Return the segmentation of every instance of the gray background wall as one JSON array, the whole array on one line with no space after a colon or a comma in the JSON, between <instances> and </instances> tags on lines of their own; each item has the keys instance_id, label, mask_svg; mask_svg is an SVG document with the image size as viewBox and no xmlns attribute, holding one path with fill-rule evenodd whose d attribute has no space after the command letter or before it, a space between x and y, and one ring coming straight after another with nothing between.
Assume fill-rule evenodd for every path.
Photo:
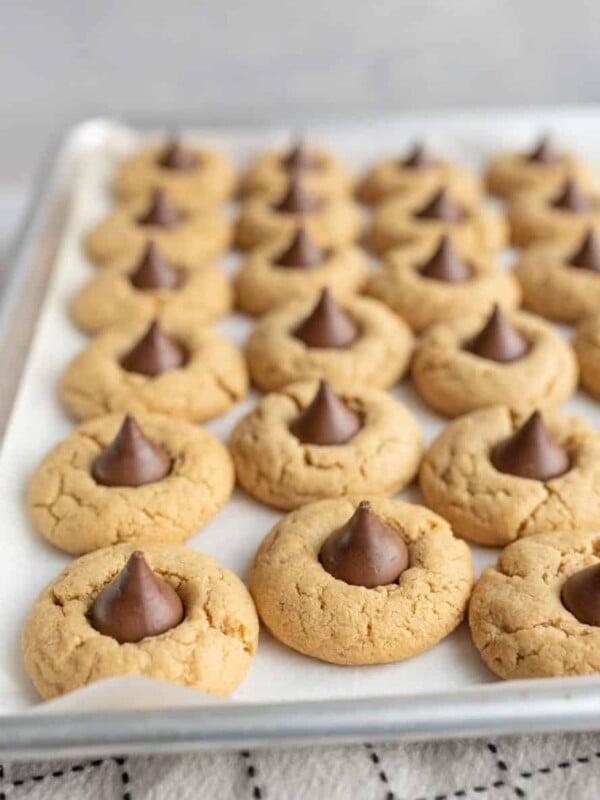
<instances>
[{"instance_id":1,"label":"gray background wall","mask_svg":"<svg viewBox=\"0 0 600 800\"><path fill-rule=\"evenodd\" d=\"M292 113L348 113L355 109L392 110L431 106L546 103L600 100L600 3L577 0L378 0L307 0L289 3L284 0L95 0L1 0L0 5L0 93L2 132L0 179L19 180L30 175L49 136L69 122L96 114L191 116L195 118L250 118L268 115L283 120Z\"/></svg>"}]
</instances>

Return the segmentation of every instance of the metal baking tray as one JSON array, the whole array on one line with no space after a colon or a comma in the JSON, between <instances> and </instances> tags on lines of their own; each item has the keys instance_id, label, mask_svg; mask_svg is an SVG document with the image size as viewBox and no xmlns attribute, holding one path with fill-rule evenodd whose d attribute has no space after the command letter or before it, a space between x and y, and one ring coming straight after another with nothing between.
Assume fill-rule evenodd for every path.
<instances>
[{"instance_id":1,"label":"metal baking tray","mask_svg":"<svg viewBox=\"0 0 600 800\"><path fill-rule=\"evenodd\" d=\"M395 673L391 667L347 668L351 697L319 690L319 681L328 673L315 670L313 694L295 698L293 670L286 685L286 668L297 655L287 653L275 666L281 686L277 701L264 702L265 692L238 700L210 700L204 705L193 705L172 686L136 679L112 679L118 687L111 695L111 681L100 682L70 696L8 713L0 706L0 757L11 759L213 749L334 742L423 739L596 729L600 710L600 676L508 682L497 682L478 661L465 626L453 635L451 645L437 645L446 660L418 662ZM13 251L0 272L0 348L4 382L0 396L0 435L4 438L11 423L11 412L39 318L48 305L48 284L56 268L68 269L58 255L73 200L75 178L82 163L128 129L115 120L88 119L65 133L49 152L33 192L31 206ZM424 136L442 150L479 166L491 151L525 144L542 130L555 132L567 144L580 150L600 170L600 108L566 108L522 111L497 109L478 112L433 114L303 125L311 140L331 144L357 166L405 146L415 136ZM271 125L209 128L203 124L189 124L183 130L203 133L216 143L244 142L244 153L291 140L292 130ZM566 409L584 415L600 426L600 409L580 395ZM169 129L158 121L134 122L131 127L144 135ZM420 407L420 419L430 436L443 424ZM477 568L496 559L497 551L474 548ZM463 660L468 666L452 684L443 672ZM415 409L420 406L406 385L398 395ZM20 532L11 530L5 538L3 559L11 560L10 539ZM306 659L293 669L311 669L312 660ZM16 666L3 664L4 642L0 652L0 671ZM163 697L161 709L151 700L158 692ZM269 528L254 532L257 542ZM192 545L202 549L201 533ZM264 685L277 673L270 671L263 680ZM29 608L18 608L20 620ZM58 439L66 430L59 430L51 438ZM56 387L48 385L45 392L52 394ZM246 545L245 557L253 551Z\"/></svg>"}]
</instances>

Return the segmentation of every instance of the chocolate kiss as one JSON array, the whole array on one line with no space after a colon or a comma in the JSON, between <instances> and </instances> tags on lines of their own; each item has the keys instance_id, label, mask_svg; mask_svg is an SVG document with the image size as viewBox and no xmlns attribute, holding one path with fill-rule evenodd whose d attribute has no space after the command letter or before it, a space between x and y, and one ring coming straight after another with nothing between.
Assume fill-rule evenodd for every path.
<instances>
[{"instance_id":1,"label":"chocolate kiss","mask_svg":"<svg viewBox=\"0 0 600 800\"><path fill-rule=\"evenodd\" d=\"M583 192L577 182L572 179L568 179L565 183L562 191L559 196L552 200L552 205L556 208L566 210L575 213L584 213L590 210L593 206L592 202Z\"/></svg>"},{"instance_id":2,"label":"chocolate kiss","mask_svg":"<svg viewBox=\"0 0 600 800\"><path fill-rule=\"evenodd\" d=\"M572 266L593 271L600 272L600 238L595 229L590 228L584 238L580 247L571 257L569 262Z\"/></svg>"},{"instance_id":3,"label":"chocolate kiss","mask_svg":"<svg viewBox=\"0 0 600 800\"><path fill-rule=\"evenodd\" d=\"M544 425L542 417L539 411L535 411L522 426L513 435L497 444L491 451L491 460L494 466L501 472L527 478L546 481L564 474L570 469L570 459L564 449L554 441Z\"/></svg>"},{"instance_id":4,"label":"chocolate kiss","mask_svg":"<svg viewBox=\"0 0 600 800\"><path fill-rule=\"evenodd\" d=\"M300 322L293 332L294 337L304 342L308 347L321 348L343 348L348 347L359 337L359 329L352 317L336 303L328 289L324 288L315 306L309 315Z\"/></svg>"},{"instance_id":5,"label":"chocolate kiss","mask_svg":"<svg viewBox=\"0 0 600 800\"><path fill-rule=\"evenodd\" d=\"M286 267L310 267L318 265L322 263L324 259L324 255L323 251L320 247L309 235L303 226L300 226L294 236L289 246L278 256L274 262L277 266Z\"/></svg>"},{"instance_id":6,"label":"chocolate kiss","mask_svg":"<svg viewBox=\"0 0 600 800\"><path fill-rule=\"evenodd\" d=\"M564 605L581 623L589 625L600 626L600 563L574 573L568 578L562 589L561 598Z\"/></svg>"},{"instance_id":7,"label":"chocolate kiss","mask_svg":"<svg viewBox=\"0 0 600 800\"><path fill-rule=\"evenodd\" d=\"M527 160L547 166L555 164L559 159L550 139L548 136L543 136L527 156Z\"/></svg>"},{"instance_id":8,"label":"chocolate kiss","mask_svg":"<svg viewBox=\"0 0 600 800\"><path fill-rule=\"evenodd\" d=\"M424 169L432 166L433 162L425 148L421 142L416 142L407 157L402 162L402 166L403 166L409 169Z\"/></svg>"},{"instance_id":9,"label":"chocolate kiss","mask_svg":"<svg viewBox=\"0 0 600 800\"><path fill-rule=\"evenodd\" d=\"M347 407L339 397L335 394L327 381L322 380L315 396L311 403L303 410L290 426L291 431L303 444L328 445L341 445L350 440L361 429L361 423L357 414Z\"/></svg>"},{"instance_id":10,"label":"chocolate kiss","mask_svg":"<svg viewBox=\"0 0 600 800\"><path fill-rule=\"evenodd\" d=\"M287 155L284 156L282 160L283 165L288 169L292 171L296 171L315 168L318 165L316 161L307 150L303 142L299 142L291 148Z\"/></svg>"},{"instance_id":11,"label":"chocolate kiss","mask_svg":"<svg viewBox=\"0 0 600 800\"><path fill-rule=\"evenodd\" d=\"M197 164L197 157L193 152L183 147L178 139L174 138L169 142L159 160L159 165L167 169L185 171L193 169Z\"/></svg>"},{"instance_id":12,"label":"chocolate kiss","mask_svg":"<svg viewBox=\"0 0 600 800\"><path fill-rule=\"evenodd\" d=\"M120 361L121 366L127 371L153 377L167 371L180 367L186 363L187 355L183 347L165 333L155 319L151 324L143 336L125 356Z\"/></svg>"},{"instance_id":13,"label":"chocolate kiss","mask_svg":"<svg viewBox=\"0 0 600 800\"><path fill-rule=\"evenodd\" d=\"M471 277L471 269L467 263L463 260L457 252L451 240L447 235L441 237L439 245L431 257L419 268L419 272L422 276L439 281L451 283L456 283L468 281Z\"/></svg>"},{"instance_id":14,"label":"chocolate kiss","mask_svg":"<svg viewBox=\"0 0 600 800\"><path fill-rule=\"evenodd\" d=\"M304 189L296 175L293 175L290 180L289 187L285 195L280 202L274 206L275 210L284 213L309 213L318 209L321 205L320 201Z\"/></svg>"},{"instance_id":15,"label":"chocolate kiss","mask_svg":"<svg viewBox=\"0 0 600 800\"><path fill-rule=\"evenodd\" d=\"M167 228L171 228L177 225L182 218L181 214L172 203L167 194L163 189L157 188L154 192L149 208L146 213L138 218L138 224Z\"/></svg>"},{"instance_id":16,"label":"chocolate kiss","mask_svg":"<svg viewBox=\"0 0 600 800\"><path fill-rule=\"evenodd\" d=\"M415 213L415 217L422 219L428 219L437 220L449 223L456 223L462 220L465 215L463 211L460 207L449 195L445 188L440 188L426 204L423 208Z\"/></svg>"},{"instance_id":17,"label":"chocolate kiss","mask_svg":"<svg viewBox=\"0 0 600 800\"><path fill-rule=\"evenodd\" d=\"M525 339L512 325L500 306L496 304L483 327L478 334L465 344L464 349L480 357L499 362L512 362L522 357L529 351L529 345Z\"/></svg>"},{"instance_id":18,"label":"chocolate kiss","mask_svg":"<svg viewBox=\"0 0 600 800\"><path fill-rule=\"evenodd\" d=\"M89 619L92 626L103 635L110 636L120 644L138 642L147 637L159 635L179 625L184 617L184 607L181 599L171 585L149 567L142 552L136 551L131 556L123 569L97 596L89 612Z\"/></svg>"},{"instance_id":19,"label":"chocolate kiss","mask_svg":"<svg viewBox=\"0 0 600 800\"><path fill-rule=\"evenodd\" d=\"M160 253L154 242L149 242L139 262L134 270L130 275L130 282L136 288L141 290L174 289L180 284L180 275Z\"/></svg>"},{"instance_id":20,"label":"chocolate kiss","mask_svg":"<svg viewBox=\"0 0 600 800\"><path fill-rule=\"evenodd\" d=\"M391 584L397 581L401 573L407 569L409 562L408 550L402 538L376 515L367 501L362 501L350 519L340 528L331 533L322 546L320 553L320 561L325 570L334 577L348 584L372 588Z\"/></svg>"},{"instance_id":21,"label":"chocolate kiss","mask_svg":"<svg viewBox=\"0 0 600 800\"><path fill-rule=\"evenodd\" d=\"M158 481L164 478L171 472L172 460L163 448L153 443L146 437L133 417L127 414L116 437L97 457L92 468L92 474L97 483L106 486L124 486L133 487Z\"/></svg>"}]
</instances>

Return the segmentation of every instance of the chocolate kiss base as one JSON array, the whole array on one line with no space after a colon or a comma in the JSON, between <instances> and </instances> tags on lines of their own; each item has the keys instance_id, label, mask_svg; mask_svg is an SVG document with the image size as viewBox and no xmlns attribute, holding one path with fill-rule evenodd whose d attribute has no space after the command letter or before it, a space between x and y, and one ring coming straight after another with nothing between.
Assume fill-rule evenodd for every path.
<instances>
[{"instance_id":1,"label":"chocolate kiss base","mask_svg":"<svg viewBox=\"0 0 600 800\"><path fill-rule=\"evenodd\" d=\"M568 179L565 183L562 191L556 198L551 201L551 205L556 209L563 210L578 214L586 213L593 208L593 204L589 197L585 195L578 184L573 179Z\"/></svg>"},{"instance_id":2,"label":"chocolate kiss base","mask_svg":"<svg viewBox=\"0 0 600 800\"><path fill-rule=\"evenodd\" d=\"M348 584L370 588L396 583L400 575L407 569L409 562L408 550L402 538L376 515L367 501L362 501L350 519L342 527L331 533L322 546L320 553L320 561L325 570L335 578Z\"/></svg>"},{"instance_id":3,"label":"chocolate kiss base","mask_svg":"<svg viewBox=\"0 0 600 800\"><path fill-rule=\"evenodd\" d=\"M303 410L290 426L290 431L301 443L326 446L331 445L342 445L349 441L362 427L359 417L335 394L327 381L322 380L315 396L311 403Z\"/></svg>"},{"instance_id":4,"label":"chocolate kiss base","mask_svg":"<svg viewBox=\"0 0 600 800\"><path fill-rule=\"evenodd\" d=\"M600 626L600 564L596 564L573 574L568 578L563 587L561 597L563 604L581 623L594 626Z\"/></svg>"},{"instance_id":5,"label":"chocolate kiss base","mask_svg":"<svg viewBox=\"0 0 600 800\"><path fill-rule=\"evenodd\" d=\"M477 356L501 363L513 362L525 356L529 350L529 345L525 339L511 324L499 305L496 304L483 327L478 334L464 345L465 350Z\"/></svg>"},{"instance_id":6,"label":"chocolate kiss base","mask_svg":"<svg viewBox=\"0 0 600 800\"><path fill-rule=\"evenodd\" d=\"M471 279L472 275L472 269L461 257L457 252L449 236L443 235L437 248L431 257L423 264L419 268L419 274L424 277L442 282L453 283L458 283L465 282Z\"/></svg>"},{"instance_id":7,"label":"chocolate kiss base","mask_svg":"<svg viewBox=\"0 0 600 800\"><path fill-rule=\"evenodd\" d=\"M465 213L461 208L449 195L445 188L441 188L424 206L413 215L418 219L430 220L437 220L452 224L459 222L465 217Z\"/></svg>"},{"instance_id":8,"label":"chocolate kiss base","mask_svg":"<svg viewBox=\"0 0 600 800\"><path fill-rule=\"evenodd\" d=\"M142 552L136 551L130 557L122 571L97 596L89 612L89 623L99 632L114 639L120 644L138 642L145 638L159 635L179 625L184 617L184 607L180 597L167 581L150 569Z\"/></svg>"},{"instance_id":9,"label":"chocolate kiss base","mask_svg":"<svg viewBox=\"0 0 600 800\"><path fill-rule=\"evenodd\" d=\"M156 320L151 323L142 337L120 361L121 367L129 372L140 374L150 377L154 377L164 372L182 367L187 363L188 355L185 349L178 342L166 335Z\"/></svg>"},{"instance_id":10,"label":"chocolate kiss base","mask_svg":"<svg viewBox=\"0 0 600 800\"><path fill-rule=\"evenodd\" d=\"M326 287L322 292L317 303L309 315L299 323L293 331L293 335L309 347L316 348L331 348L342 349L351 346L359 336L359 328L352 317L339 307Z\"/></svg>"},{"instance_id":11,"label":"chocolate kiss base","mask_svg":"<svg viewBox=\"0 0 600 800\"><path fill-rule=\"evenodd\" d=\"M570 460L568 455L562 447L557 444L546 429L540 412L536 411L528 419L513 435L495 446L491 452L491 461L495 468L504 473L535 480L546 481L564 474L570 469Z\"/></svg>"},{"instance_id":12,"label":"chocolate kiss base","mask_svg":"<svg viewBox=\"0 0 600 800\"><path fill-rule=\"evenodd\" d=\"M320 264L324 261L325 255L323 251L316 242L313 241L303 226L299 226L297 231L288 248L276 257L274 264L281 267L300 268L304 268L316 266Z\"/></svg>"},{"instance_id":13,"label":"chocolate kiss base","mask_svg":"<svg viewBox=\"0 0 600 800\"><path fill-rule=\"evenodd\" d=\"M287 192L278 204L274 206L274 210L282 213L299 214L309 213L318 210L321 206L321 202L307 191L301 184L296 175L292 175Z\"/></svg>"},{"instance_id":14,"label":"chocolate kiss base","mask_svg":"<svg viewBox=\"0 0 600 800\"><path fill-rule=\"evenodd\" d=\"M282 163L284 167L292 171L316 169L319 165L318 161L311 155L302 142L297 143L288 153L282 157Z\"/></svg>"},{"instance_id":15,"label":"chocolate kiss base","mask_svg":"<svg viewBox=\"0 0 600 800\"><path fill-rule=\"evenodd\" d=\"M181 171L188 171L193 169L197 166L198 162L196 155L188 149L184 148L178 140L174 138L166 147L158 162L160 166L166 169Z\"/></svg>"},{"instance_id":16,"label":"chocolate kiss base","mask_svg":"<svg viewBox=\"0 0 600 800\"><path fill-rule=\"evenodd\" d=\"M149 242L144 254L130 275L130 282L135 288L142 290L175 289L181 284L181 277L178 271L172 267L160 253L154 242Z\"/></svg>"},{"instance_id":17,"label":"chocolate kiss base","mask_svg":"<svg viewBox=\"0 0 600 800\"><path fill-rule=\"evenodd\" d=\"M115 439L99 454L92 466L92 475L96 482L105 486L134 487L162 480L171 472L173 462L165 450L148 439L132 416L127 415Z\"/></svg>"},{"instance_id":18,"label":"chocolate kiss base","mask_svg":"<svg viewBox=\"0 0 600 800\"><path fill-rule=\"evenodd\" d=\"M575 253L570 257L569 264L574 267L597 272L600 272L600 237L594 228L590 228L584 238L581 245Z\"/></svg>"},{"instance_id":19,"label":"chocolate kiss base","mask_svg":"<svg viewBox=\"0 0 600 800\"><path fill-rule=\"evenodd\" d=\"M138 224L145 226L154 226L169 229L175 227L182 220L183 216L172 203L167 194L163 189L156 189L154 193L149 207L146 213L137 218Z\"/></svg>"}]
</instances>

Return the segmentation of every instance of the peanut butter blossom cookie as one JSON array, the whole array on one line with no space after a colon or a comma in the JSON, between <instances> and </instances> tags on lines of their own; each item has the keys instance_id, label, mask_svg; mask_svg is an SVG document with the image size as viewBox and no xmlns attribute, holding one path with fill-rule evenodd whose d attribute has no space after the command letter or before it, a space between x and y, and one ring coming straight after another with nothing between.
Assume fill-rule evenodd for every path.
<instances>
[{"instance_id":1,"label":"peanut butter blossom cookie","mask_svg":"<svg viewBox=\"0 0 600 800\"><path fill-rule=\"evenodd\" d=\"M596 533L581 531L560 531L532 536L512 544L504 549L496 566L485 569L476 585L469 606L469 621L474 642L487 666L500 677L509 679L590 674L600 672L600 539Z\"/></svg>"},{"instance_id":2,"label":"peanut butter blossom cookie","mask_svg":"<svg viewBox=\"0 0 600 800\"><path fill-rule=\"evenodd\" d=\"M81 329L90 332L97 332L111 325L133 320L149 320L158 316L166 322L187 320L189 326L212 320L227 313L232 307L232 291L229 279L215 264L205 264L201 267L189 268L182 264L174 265L164 257L154 243L150 241L141 258L133 262L125 258L111 263L97 273L74 297L70 307L72 318Z\"/></svg>"},{"instance_id":3,"label":"peanut butter blossom cookie","mask_svg":"<svg viewBox=\"0 0 600 800\"><path fill-rule=\"evenodd\" d=\"M262 620L277 639L299 652L331 663L357 665L402 661L428 649L453 632L464 616L473 580L471 558L468 547L454 537L447 522L423 507L379 497L368 500L333 499L307 505L285 517L265 538L255 556L250 575L251 590Z\"/></svg>"},{"instance_id":4,"label":"peanut butter blossom cookie","mask_svg":"<svg viewBox=\"0 0 600 800\"><path fill-rule=\"evenodd\" d=\"M382 391L361 386L337 387L335 392L327 382L308 381L289 385L262 398L254 410L238 422L231 436L230 447L240 485L250 494L267 505L288 510L320 498L363 493L395 494L412 481L418 468L422 450L421 434L416 422L404 407Z\"/></svg>"},{"instance_id":5,"label":"peanut butter blossom cookie","mask_svg":"<svg viewBox=\"0 0 600 800\"><path fill-rule=\"evenodd\" d=\"M249 369L253 382L264 391L272 390L294 381L319 378L326 378L334 384L352 384L386 388L397 382L407 369L412 350L413 337L407 325L386 307L376 301L360 297L351 297L337 301L325 288L317 301L298 301L270 313L259 320L249 336L246 351Z\"/></svg>"},{"instance_id":6,"label":"peanut butter blossom cookie","mask_svg":"<svg viewBox=\"0 0 600 800\"><path fill-rule=\"evenodd\" d=\"M536 317L520 312L505 313L497 304L485 321L479 316L466 316L433 326L425 333L416 350L412 371L414 382L421 396L434 409L448 416L457 416L481 407L502 403L514 408L524 409L557 405L569 397L577 388L577 366L573 351L557 330Z\"/></svg>"},{"instance_id":7,"label":"peanut butter blossom cookie","mask_svg":"<svg viewBox=\"0 0 600 800\"><path fill-rule=\"evenodd\" d=\"M596 314L582 321L576 330L573 345L579 362L582 387L595 397L600 397L600 315Z\"/></svg>"},{"instance_id":8,"label":"peanut butter blossom cookie","mask_svg":"<svg viewBox=\"0 0 600 800\"><path fill-rule=\"evenodd\" d=\"M299 224L282 247L279 243L258 247L247 254L235 279L236 292L238 306L248 314L259 315L297 299L313 297L319 290L329 286L338 295L354 293L362 289L367 277L367 262L365 253L356 245L348 245L332 248L322 248L310 235L303 224Z\"/></svg>"},{"instance_id":9,"label":"peanut butter blossom cookie","mask_svg":"<svg viewBox=\"0 0 600 800\"><path fill-rule=\"evenodd\" d=\"M568 179L556 192L529 191L520 193L508 206L507 213L513 244L520 246L526 246L538 241L563 239L572 242L582 236L588 227L600 225L600 197L591 194L573 179Z\"/></svg>"},{"instance_id":10,"label":"peanut butter blossom cookie","mask_svg":"<svg viewBox=\"0 0 600 800\"><path fill-rule=\"evenodd\" d=\"M49 699L102 679L118 676L137 675L164 680L218 695L228 695L245 677L256 649L258 637L258 619L250 596L240 580L210 557L179 545L158 543L145 545L142 552L132 544L122 544L96 551L74 561L39 594L21 635L26 670L42 698Z\"/></svg>"},{"instance_id":11,"label":"peanut butter blossom cookie","mask_svg":"<svg viewBox=\"0 0 600 800\"><path fill-rule=\"evenodd\" d=\"M241 193L245 196L256 194L278 195L284 193L291 175L301 175L303 183L309 191L324 197L344 196L352 194L354 179L347 166L330 151L321 147L307 147L304 142L299 142L286 151L269 151L259 156L248 168L241 180Z\"/></svg>"},{"instance_id":12,"label":"peanut butter blossom cookie","mask_svg":"<svg viewBox=\"0 0 600 800\"><path fill-rule=\"evenodd\" d=\"M504 218L500 213L484 205L456 200L445 186L424 200L400 196L391 198L376 208L368 236L370 245L375 253L382 254L394 247L404 247L414 244L432 245L438 242L441 236L447 235L459 246L476 250L493 251L503 247L507 239L507 232Z\"/></svg>"},{"instance_id":13,"label":"peanut butter blossom cookie","mask_svg":"<svg viewBox=\"0 0 600 800\"><path fill-rule=\"evenodd\" d=\"M544 531L593 528L600 525L600 436L581 420L554 412L544 411L544 419L537 410L527 418L503 406L493 406L466 415L451 423L435 440L424 457L420 473L420 485L425 502L448 520L457 534L484 545L503 545L515 539Z\"/></svg>"},{"instance_id":14,"label":"peanut butter blossom cookie","mask_svg":"<svg viewBox=\"0 0 600 800\"><path fill-rule=\"evenodd\" d=\"M157 189L148 202L123 205L112 212L92 229L85 238L85 246L90 259L100 265L117 258L127 259L131 264L141 258L149 242L154 241L165 258L175 263L196 265L204 260L209 260L227 249L230 241L230 223L219 210L196 210L183 209L175 204L164 189Z\"/></svg>"},{"instance_id":15,"label":"peanut butter blossom cookie","mask_svg":"<svg viewBox=\"0 0 600 800\"><path fill-rule=\"evenodd\" d=\"M522 288L524 305L536 313L556 321L571 323L596 312L600 306L600 234L591 227L582 234L581 239L574 242L560 241L540 243L531 246L521 255L514 272Z\"/></svg>"},{"instance_id":16,"label":"peanut butter blossom cookie","mask_svg":"<svg viewBox=\"0 0 600 800\"><path fill-rule=\"evenodd\" d=\"M310 236L323 246L340 247L355 242L361 232L362 222L360 209L352 199L344 197L326 197L306 188L298 172L292 172L284 192L255 195L244 201L236 227L236 242L239 248L245 249L271 242L289 241L299 223L303 223Z\"/></svg>"},{"instance_id":17,"label":"peanut butter blossom cookie","mask_svg":"<svg viewBox=\"0 0 600 800\"><path fill-rule=\"evenodd\" d=\"M510 310L519 304L520 296L519 286L513 275L495 266L489 255L470 252L464 256L447 235L431 244L421 244L395 250L388 253L381 268L372 275L367 286L367 293L385 303L401 316L417 332L436 322L463 314L485 313L496 303Z\"/></svg>"},{"instance_id":18,"label":"peanut butter blossom cookie","mask_svg":"<svg viewBox=\"0 0 600 800\"><path fill-rule=\"evenodd\" d=\"M233 467L227 451L220 441L204 430L187 422L159 415L140 415L139 420L115 414L96 418L80 426L51 450L34 473L28 488L28 505L36 529L52 544L70 553L80 554L120 542L180 542L195 533L199 527L215 515L231 494L234 481Z\"/></svg>"},{"instance_id":19,"label":"peanut butter blossom cookie","mask_svg":"<svg viewBox=\"0 0 600 800\"><path fill-rule=\"evenodd\" d=\"M409 152L402 157L387 158L373 166L364 177L359 187L359 195L365 203L376 204L394 194L425 201L442 186L446 186L458 200L464 199L469 204L481 199L481 185L477 178L466 169L447 160L435 157L427 151L423 143L417 142Z\"/></svg>"},{"instance_id":20,"label":"peanut butter blossom cookie","mask_svg":"<svg viewBox=\"0 0 600 800\"><path fill-rule=\"evenodd\" d=\"M133 321L107 330L97 336L68 366L61 380L60 394L69 411L78 419L86 419L117 411L162 413L194 422L200 422L222 414L247 393L248 379L244 358L236 346L217 332L182 319L164 324L157 322Z\"/></svg>"},{"instance_id":21,"label":"peanut butter blossom cookie","mask_svg":"<svg viewBox=\"0 0 600 800\"><path fill-rule=\"evenodd\" d=\"M542 137L530 152L511 152L498 154L490 161L486 173L486 184L490 193L505 199L510 199L520 192L527 191L536 191L544 193L557 193L568 178L574 178L583 186L590 189L594 184L593 174L588 166L573 154L557 150L548 137Z\"/></svg>"},{"instance_id":22,"label":"peanut butter blossom cookie","mask_svg":"<svg viewBox=\"0 0 600 800\"><path fill-rule=\"evenodd\" d=\"M123 202L148 203L156 189L165 189L179 208L191 210L220 203L228 199L234 191L236 179L233 167L229 160L222 154L204 147L183 143L175 137L164 145L154 145L140 150L125 160L118 168L113 187L117 199Z\"/></svg>"}]
</instances>

